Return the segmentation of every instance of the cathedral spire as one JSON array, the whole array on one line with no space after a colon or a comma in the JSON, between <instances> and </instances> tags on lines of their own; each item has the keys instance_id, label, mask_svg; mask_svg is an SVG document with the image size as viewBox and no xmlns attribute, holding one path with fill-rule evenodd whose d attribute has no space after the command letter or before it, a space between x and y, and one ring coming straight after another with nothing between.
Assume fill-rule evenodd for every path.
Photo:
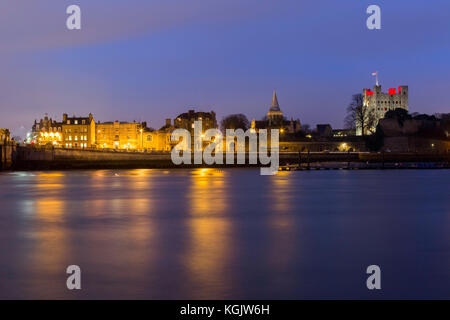
<instances>
[{"instance_id":1,"label":"cathedral spire","mask_svg":"<svg viewBox=\"0 0 450 320\"><path fill-rule=\"evenodd\" d=\"M277 98L276 91L274 90L272 103L270 109L270 111L280 111L279 103L278 102Z\"/></svg>"}]
</instances>

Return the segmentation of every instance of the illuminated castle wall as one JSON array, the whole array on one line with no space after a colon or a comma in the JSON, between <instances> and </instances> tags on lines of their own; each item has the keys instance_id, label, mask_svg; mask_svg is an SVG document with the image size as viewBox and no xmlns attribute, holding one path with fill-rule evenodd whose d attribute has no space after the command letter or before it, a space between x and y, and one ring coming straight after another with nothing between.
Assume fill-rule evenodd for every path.
<instances>
[{"instance_id":1,"label":"illuminated castle wall","mask_svg":"<svg viewBox=\"0 0 450 320\"><path fill-rule=\"evenodd\" d=\"M379 119L382 119L387 111L393 110L397 108L408 110L408 86L399 86L397 90L397 88L393 88L389 89L387 93L382 92L381 85L375 85L373 89L374 90L366 89L363 90L363 100L364 106L369 107L369 110L374 113L376 118L375 127L378 123ZM356 127L356 135L361 135L361 128Z\"/></svg>"}]
</instances>

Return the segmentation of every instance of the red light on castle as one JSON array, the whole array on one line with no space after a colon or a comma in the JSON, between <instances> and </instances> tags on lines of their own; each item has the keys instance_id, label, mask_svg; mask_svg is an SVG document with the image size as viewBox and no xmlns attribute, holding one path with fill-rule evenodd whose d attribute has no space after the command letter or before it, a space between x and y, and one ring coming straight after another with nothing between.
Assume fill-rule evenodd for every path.
<instances>
[{"instance_id":1,"label":"red light on castle","mask_svg":"<svg viewBox=\"0 0 450 320\"><path fill-rule=\"evenodd\" d=\"M373 96L373 91L369 90L366 90L366 95L371 96Z\"/></svg>"},{"instance_id":2,"label":"red light on castle","mask_svg":"<svg viewBox=\"0 0 450 320\"><path fill-rule=\"evenodd\" d=\"M400 95L401 91L401 86L399 86L398 88L398 92Z\"/></svg>"},{"instance_id":3,"label":"red light on castle","mask_svg":"<svg viewBox=\"0 0 450 320\"><path fill-rule=\"evenodd\" d=\"M389 91L390 96L391 95L395 95L396 93L396 89L394 88L390 88Z\"/></svg>"}]
</instances>

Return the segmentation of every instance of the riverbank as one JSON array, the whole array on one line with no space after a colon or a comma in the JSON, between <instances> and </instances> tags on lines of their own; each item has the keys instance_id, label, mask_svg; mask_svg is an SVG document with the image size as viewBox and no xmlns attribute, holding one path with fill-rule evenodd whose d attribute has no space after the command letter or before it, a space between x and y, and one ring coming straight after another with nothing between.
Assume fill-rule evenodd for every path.
<instances>
[{"instance_id":1,"label":"riverbank","mask_svg":"<svg viewBox=\"0 0 450 320\"><path fill-rule=\"evenodd\" d=\"M394 162L396 163L389 162L387 163L377 162L316 162L315 163L305 164L305 163L293 165L286 165L280 166L279 171L290 171L325 170L375 170L398 169L450 169L450 166L448 162Z\"/></svg>"},{"instance_id":2,"label":"riverbank","mask_svg":"<svg viewBox=\"0 0 450 320\"><path fill-rule=\"evenodd\" d=\"M66 170L89 169L123 169L186 168L211 167L261 167L261 165L249 164L249 153L245 154L245 164L237 164L237 155L235 155L234 164L214 165L203 164L199 165L189 164L177 165L173 164L170 152L136 152L64 149L47 149L24 147L17 147L11 156L10 166L2 169L17 170ZM412 169L449 168L450 154L446 153L390 153L310 152L280 152L279 157L279 163L281 170L334 169L399 169L408 168Z\"/></svg>"}]
</instances>

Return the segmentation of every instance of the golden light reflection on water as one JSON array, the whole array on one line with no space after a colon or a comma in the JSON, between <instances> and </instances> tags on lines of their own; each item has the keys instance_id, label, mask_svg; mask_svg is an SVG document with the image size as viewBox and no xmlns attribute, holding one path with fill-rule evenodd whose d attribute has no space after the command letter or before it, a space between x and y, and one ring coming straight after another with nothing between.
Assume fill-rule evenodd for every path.
<instances>
[{"instance_id":1,"label":"golden light reflection on water","mask_svg":"<svg viewBox=\"0 0 450 320\"><path fill-rule=\"evenodd\" d=\"M22 212L31 219L28 233L33 247L24 265L29 266L30 284L26 290L37 296L44 280L51 277L59 277L64 281L66 267L71 264L78 264L77 257L86 255L90 257L89 264L100 268L126 271L130 282L145 278L151 270L156 254L155 250L156 240L154 224L151 218L154 202L150 194L154 187L152 175L147 171L129 171L117 175L113 172L85 172L72 178L71 173L61 174L37 173L32 182L30 192L35 200L27 201L22 204ZM44 285L49 294L59 296L66 293L63 281L61 286ZM100 231L96 228L90 229L93 219L101 219L106 233ZM82 239L84 246L79 243L71 243L73 237ZM80 189L94 191L95 196L88 192L78 193ZM124 260L129 266L127 270L123 270ZM122 254L116 255L118 249ZM100 253L98 248L103 248Z\"/></svg>"},{"instance_id":2,"label":"golden light reflection on water","mask_svg":"<svg viewBox=\"0 0 450 320\"><path fill-rule=\"evenodd\" d=\"M275 175L270 177L269 191L269 201L272 213L269 219L271 243L269 253L269 262L278 272L283 272L290 262L290 259L296 254L295 250L297 250L293 244L296 243L294 238L296 235L298 226L296 225L295 214L295 206L293 202L295 192L301 192L301 190L296 190L292 183L294 175L298 173L294 172L286 172L282 171Z\"/></svg>"},{"instance_id":3,"label":"golden light reflection on water","mask_svg":"<svg viewBox=\"0 0 450 320\"><path fill-rule=\"evenodd\" d=\"M96 218L103 219L114 227L111 234L100 237L95 237L95 240L100 242L99 246L103 246L103 241L113 241L119 247L124 248L120 257L111 255L110 260L111 265L121 265L124 261L128 261L130 266L135 267L130 272L130 277L144 277L149 270L149 262L153 259L152 250L148 250L149 246L154 246L156 238L152 214L155 204L152 195L154 184L153 171L145 169L139 170L115 171L101 171L94 175L90 187L103 189L108 185L108 189L98 193L95 199L85 201L89 207L84 210L86 215L90 218Z\"/></svg>"},{"instance_id":4,"label":"golden light reflection on water","mask_svg":"<svg viewBox=\"0 0 450 320\"><path fill-rule=\"evenodd\" d=\"M190 238L189 252L187 253L189 278L196 285L202 284L201 295L196 298L207 298L209 294L217 294L217 290L226 290L227 285L225 273L226 263L229 259L231 252L231 231L232 227L226 212L228 206L227 187L227 173L223 171L215 169L197 169L192 172L191 185L188 197L190 201L190 215L192 216L188 223ZM194 295L198 294L194 290Z\"/></svg>"},{"instance_id":5,"label":"golden light reflection on water","mask_svg":"<svg viewBox=\"0 0 450 320\"><path fill-rule=\"evenodd\" d=\"M35 206L34 210L35 214L35 218L40 222L56 223L60 223L64 222L64 202L55 198L45 198L35 201Z\"/></svg>"},{"instance_id":6,"label":"golden light reflection on water","mask_svg":"<svg viewBox=\"0 0 450 320\"><path fill-rule=\"evenodd\" d=\"M135 169L137 170L120 171L118 172L105 170L97 171L92 175L89 187L92 189L100 189L103 198L87 201L90 207L86 209L86 213L92 216L99 216L107 213L114 216L129 215L133 216L148 215L153 211L154 201L152 197L153 189L157 187L154 184L153 170L147 169ZM107 192L105 192L105 186L107 186Z\"/></svg>"},{"instance_id":7,"label":"golden light reflection on water","mask_svg":"<svg viewBox=\"0 0 450 320\"><path fill-rule=\"evenodd\" d=\"M191 201L191 215L198 216L206 215L211 216L221 214L225 212L227 204L225 180L227 174L223 171L215 169L203 169L197 169L193 171L191 181L191 187L189 191L189 197Z\"/></svg>"},{"instance_id":8,"label":"golden light reflection on water","mask_svg":"<svg viewBox=\"0 0 450 320\"><path fill-rule=\"evenodd\" d=\"M34 186L37 190L39 196L38 200L33 201L34 207L33 211L35 216L34 218L39 222L62 222L64 218L64 203L61 199L61 197L64 192L65 185L63 182L63 174L57 172L55 173L39 173L38 176L39 183L35 183Z\"/></svg>"},{"instance_id":9,"label":"golden light reflection on water","mask_svg":"<svg viewBox=\"0 0 450 320\"><path fill-rule=\"evenodd\" d=\"M33 291L39 290L39 282L41 279L51 275L64 273L69 258L70 252L67 230L64 229L66 207L66 203L62 198L65 186L63 182L64 175L57 173L42 173L37 175L38 181L34 186L39 196L37 199L28 204L30 206L28 214L31 213L32 224L33 226L29 234L33 241L34 248L31 252L31 263L26 264L31 268L30 273L31 279L29 289ZM43 295L45 290L42 290Z\"/></svg>"},{"instance_id":10,"label":"golden light reflection on water","mask_svg":"<svg viewBox=\"0 0 450 320\"><path fill-rule=\"evenodd\" d=\"M292 189L291 182L292 178L291 175L296 173L285 171L279 171L278 174L270 177L270 192L268 192L270 200L271 205L274 212L279 213L287 213L291 212L292 208L291 195Z\"/></svg>"}]
</instances>

